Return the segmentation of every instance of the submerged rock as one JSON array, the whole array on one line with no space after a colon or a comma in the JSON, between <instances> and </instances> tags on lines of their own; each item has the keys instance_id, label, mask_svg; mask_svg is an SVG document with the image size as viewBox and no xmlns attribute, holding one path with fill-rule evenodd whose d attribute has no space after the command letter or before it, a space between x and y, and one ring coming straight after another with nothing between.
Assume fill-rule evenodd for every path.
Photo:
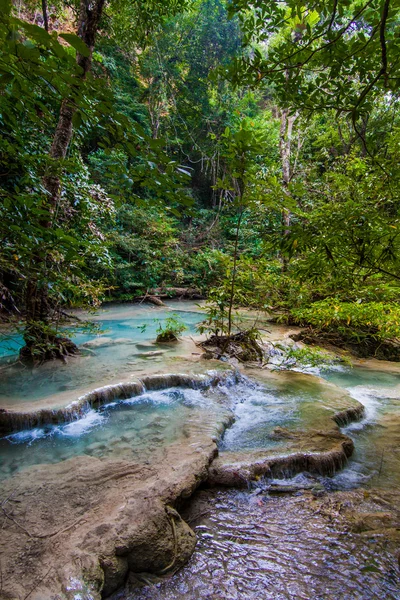
<instances>
[{"instance_id":1,"label":"submerged rock","mask_svg":"<svg viewBox=\"0 0 400 600\"><path fill-rule=\"evenodd\" d=\"M16 411L0 409L0 434L51 424L63 423L79 419L91 408L98 408L116 399L126 399L140 395L146 390L155 390L170 387L186 387L197 389L215 386L224 381L228 381L230 377L236 377L231 370L224 372L211 372L207 376L184 374L163 374L146 376L134 381L105 386L94 390L82 396L75 401L62 408L56 409L51 408L28 411Z\"/></svg>"},{"instance_id":2,"label":"submerged rock","mask_svg":"<svg viewBox=\"0 0 400 600\"><path fill-rule=\"evenodd\" d=\"M353 449L352 440L340 433L334 420L336 414L355 409L359 405L340 392L320 417L321 430L296 431L276 427L271 436L277 444L274 448L235 452L223 452L218 456L216 443L234 419L232 411L222 402L215 414L207 410L200 419L192 419L179 430L179 440L162 447L157 446L158 431L154 424L163 430L164 422L161 415L156 416L149 432L151 454L136 454L135 460L124 450L134 446L134 440L118 438L117 444L123 442L123 460L115 457L106 460L94 457L113 444L91 444L91 456L82 456L51 465L42 465L26 469L3 483L2 505L4 517L0 547L2 558L3 596L11 598L24 598L29 596L31 600L48 600L58 597L70 600L86 596L98 600L109 597L127 581L133 586L156 579L179 569L194 551L196 537L177 512L184 500L190 497L200 484L242 487L264 475L276 476L296 473L305 470L315 473L328 474L343 466ZM176 387L209 390L221 383L225 390L244 378L237 373L216 371L199 376L178 373L151 375L132 382L99 388L82 397L73 407L75 411L99 407L115 399L132 397L148 391ZM300 374L279 375L284 382L289 376L311 384L311 377ZM268 373L263 376L272 381L277 375ZM231 391L224 396L226 403Z\"/></svg>"},{"instance_id":3,"label":"submerged rock","mask_svg":"<svg viewBox=\"0 0 400 600\"><path fill-rule=\"evenodd\" d=\"M102 336L86 342L82 344L82 347L85 348L93 349L125 344L135 344L135 342L128 338L116 338L116 339L104 336Z\"/></svg>"},{"instance_id":4,"label":"submerged rock","mask_svg":"<svg viewBox=\"0 0 400 600\"><path fill-rule=\"evenodd\" d=\"M166 353L162 350L156 350L154 351L150 351L138 353L136 356L146 358L150 358L160 356Z\"/></svg>"}]
</instances>

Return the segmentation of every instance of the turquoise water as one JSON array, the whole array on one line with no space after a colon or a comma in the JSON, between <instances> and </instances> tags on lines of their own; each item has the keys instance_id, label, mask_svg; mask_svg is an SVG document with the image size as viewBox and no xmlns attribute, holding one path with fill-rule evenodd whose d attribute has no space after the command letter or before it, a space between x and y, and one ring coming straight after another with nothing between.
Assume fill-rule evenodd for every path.
<instances>
[{"instance_id":1,"label":"turquoise water","mask_svg":"<svg viewBox=\"0 0 400 600\"><path fill-rule=\"evenodd\" d=\"M398 600L400 596L398 545L389 535L380 534L358 535L337 524L330 514L319 510L313 498L307 497L301 492L273 496L266 492L268 480L253 483L255 489L246 492L213 490L204 490L197 494L190 508L189 518L198 538L196 549L188 564L172 578L154 581L154 585L116 595L119 600L207 600L217 598L221 600L287 600L291 599L342 600ZM285 483L312 486L318 481L329 491L371 487L400 490L400 375L359 368L323 372L323 377L348 391L356 399L364 404L366 411L364 420L343 429L355 442L355 452L347 467L332 478L316 478L304 473ZM305 403L299 403L293 391L286 396L288 407L279 415L276 410L282 397L274 396L270 390L263 402L251 392L235 410L237 421L225 436L226 446L251 445L266 434L263 424L269 412L273 421L280 417L294 425ZM332 494L332 506L341 506ZM324 498L329 506L331 495L327 493ZM274 480L281 485L285 482Z\"/></svg>"},{"instance_id":2,"label":"turquoise water","mask_svg":"<svg viewBox=\"0 0 400 600\"><path fill-rule=\"evenodd\" d=\"M0 439L0 479L11 476L20 470L33 465L55 463L78 456L90 456L102 459L120 459L141 462L148 460L165 446L194 432L206 431L211 435L216 424L226 412L216 401L200 390L170 388L165 390L148 392L130 399L111 402L97 410L89 410L84 417L78 420L58 425L50 425L18 432L4 437Z\"/></svg>"},{"instance_id":3,"label":"turquoise water","mask_svg":"<svg viewBox=\"0 0 400 600\"><path fill-rule=\"evenodd\" d=\"M351 424L342 430L353 439L355 449L348 466L331 480L325 480L328 487L335 489L352 489L360 486L371 487L400 488L400 374L390 373L362 368L355 368L342 371L326 372L323 376L330 381L346 389L350 395L365 406L365 418L359 422Z\"/></svg>"},{"instance_id":4,"label":"turquoise water","mask_svg":"<svg viewBox=\"0 0 400 600\"><path fill-rule=\"evenodd\" d=\"M195 333L197 324L203 318L201 313L194 303L174 301L170 301L167 308L139 304L113 305L100 309L95 314L80 314L80 319L85 319L98 325L103 332L99 335L76 331L72 338L75 343L79 345L104 337L115 340L123 338L135 342L155 340L157 334L158 320L162 323L175 312L176 312L188 328L185 334ZM0 358L15 356L23 345L23 336L15 332L11 332L7 334L0 335ZM77 327L77 322L71 320L71 329Z\"/></svg>"},{"instance_id":5,"label":"turquoise water","mask_svg":"<svg viewBox=\"0 0 400 600\"><path fill-rule=\"evenodd\" d=\"M133 594L122 592L118 597L126 600L216 598L235 600L242 598L271 600L293 598L398 598L399 582L396 557L384 539L368 541L348 533L336 532L333 524L317 514L301 495L288 498L276 498L231 490L226 492L200 492L208 495L198 509L199 514L206 515L197 528L199 543L191 561L173 578ZM73 422L21 431L0 439L0 479L4 479L34 465L55 463L80 456L104 460L116 459L142 463L155 463L166 446L200 433L215 435L231 411L236 419L219 443L221 451L239 451L284 446L284 441L276 442L271 434L278 425L291 429L324 428L333 413L329 408L330 395L335 407L334 390L316 378L288 372L256 381L244 379L237 384L205 390L174 388L148 392L130 399L111 402L97 410L88 410L84 417ZM73 400L82 387L93 388L148 365L158 365L165 373L170 358L182 353L183 344L159 345L154 343L157 325L153 319L163 320L174 311L179 311L191 334L203 316L189 303L170 303L171 309L130 305L106 308L93 318L106 331L98 336L79 334L75 340L84 348L84 355L64 365L49 363L36 370L16 370L0 380L0 401L21 406L32 400L45 400L49 395L63 394ZM400 375L366 368L343 368L319 373L328 381L345 390L365 406L365 418L343 429L355 442L355 452L345 469L331 478L317 478L327 490L378 487L397 490L400 486ZM296 481L309 481L310 475L297 476ZM146 352L163 352L158 355L146 356ZM262 486L269 482L258 481L255 485ZM144 332L137 327L147 323Z\"/></svg>"},{"instance_id":6,"label":"turquoise water","mask_svg":"<svg viewBox=\"0 0 400 600\"><path fill-rule=\"evenodd\" d=\"M154 452L179 439L193 433L206 433L212 436L227 411L234 416L235 421L226 431L219 444L220 451L241 451L264 448L285 447L285 440L277 441L273 434L274 429L279 426L291 429L306 429L315 425L315 420L330 421L331 411L326 409L326 397L321 397L321 383L308 377L305 384L303 375L294 374L291 383L283 373L284 380L270 378L267 383L259 383L245 377L236 383L230 380L208 390L172 388L161 391L150 391L130 399L112 402L96 410L90 409L83 417L73 422L36 428L18 432L0 439L0 478L8 477L23 468L42 463L54 463L81 455L86 455L104 459L116 457L132 461L149 459Z\"/></svg>"},{"instance_id":7,"label":"turquoise water","mask_svg":"<svg viewBox=\"0 0 400 600\"><path fill-rule=\"evenodd\" d=\"M321 373L321 376L331 382L345 389L353 388L357 386L363 386L373 388L393 388L400 385L400 374L375 370L363 367L355 367L353 368L346 368L334 370L327 370Z\"/></svg>"},{"instance_id":8,"label":"turquoise water","mask_svg":"<svg viewBox=\"0 0 400 600\"><path fill-rule=\"evenodd\" d=\"M82 356L69 359L65 365L58 361L48 363L36 369L23 369L19 367L3 372L0 382L0 407L44 400L49 397L63 394L63 403L67 403L64 398L71 392L70 400L75 399L74 390L98 388L104 381L108 383L125 374L138 370L144 370L147 366L161 364L166 358L182 353L182 343L156 344L157 327L173 314L177 314L188 328L182 335L190 335L195 333L197 324L202 320L203 314L196 307L195 303L171 301L168 308L136 304L111 306L100 310L94 315L84 316L101 327L103 333L99 335L79 333L73 338L82 350ZM8 340L0 340L0 352L7 352ZM156 352L158 355L148 356L148 352Z\"/></svg>"},{"instance_id":9,"label":"turquoise water","mask_svg":"<svg viewBox=\"0 0 400 600\"><path fill-rule=\"evenodd\" d=\"M221 451L239 451L274 447L278 444L271 435L276 426L294 428L308 426L303 417L302 406L310 401L318 402L318 395L317 390L306 392L294 382L291 390L283 391L277 386L270 385L248 384L234 405L233 410L235 417L235 422L226 432L219 445Z\"/></svg>"}]
</instances>

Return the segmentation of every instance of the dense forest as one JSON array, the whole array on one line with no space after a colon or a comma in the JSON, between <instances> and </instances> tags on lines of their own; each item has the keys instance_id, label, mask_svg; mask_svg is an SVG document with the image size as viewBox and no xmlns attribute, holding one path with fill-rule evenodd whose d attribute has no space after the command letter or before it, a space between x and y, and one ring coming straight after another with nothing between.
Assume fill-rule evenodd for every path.
<instances>
[{"instance_id":1,"label":"dense forest","mask_svg":"<svg viewBox=\"0 0 400 600\"><path fill-rule=\"evenodd\" d=\"M26 360L47 358L74 351L74 344L58 332L67 307L96 307L109 300L127 301L162 292L171 295L182 292L208 298L208 331L231 334L233 307L251 307L274 313L287 322L308 325L308 338L363 345L371 355L387 344L397 358L400 329L400 196L400 36L400 5L394 0L319 0L315 2L256 0L251 4L238 0L145 0L0 1L0 304L2 319L19 321L26 343L21 352Z\"/></svg>"},{"instance_id":2,"label":"dense forest","mask_svg":"<svg viewBox=\"0 0 400 600\"><path fill-rule=\"evenodd\" d=\"M7 0L0 2L0 600L201 600L400 599L400 0Z\"/></svg>"}]
</instances>

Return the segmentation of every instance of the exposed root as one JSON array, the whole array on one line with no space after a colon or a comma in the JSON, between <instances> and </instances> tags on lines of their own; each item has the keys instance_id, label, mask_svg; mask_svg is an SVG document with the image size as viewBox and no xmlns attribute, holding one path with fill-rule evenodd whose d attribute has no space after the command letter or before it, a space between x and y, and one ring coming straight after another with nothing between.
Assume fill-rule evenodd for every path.
<instances>
[{"instance_id":1,"label":"exposed root","mask_svg":"<svg viewBox=\"0 0 400 600\"><path fill-rule=\"evenodd\" d=\"M59 314L70 320L74 320L78 322L83 322L83 320L79 317L75 315L72 315L60 309Z\"/></svg>"},{"instance_id":2,"label":"exposed root","mask_svg":"<svg viewBox=\"0 0 400 600\"><path fill-rule=\"evenodd\" d=\"M206 350L206 358L215 358L219 359L226 358L235 358L241 362L251 362L249 361L263 362L265 358L265 354L256 334L253 330L240 332L229 336L213 335L205 341L198 344Z\"/></svg>"},{"instance_id":3,"label":"exposed root","mask_svg":"<svg viewBox=\"0 0 400 600\"><path fill-rule=\"evenodd\" d=\"M51 571L54 567L52 565L45 574L45 575L35 582L35 583L34 587L30 590L28 594L24 596L23 600L27 600L38 587L47 577Z\"/></svg>"},{"instance_id":4,"label":"exposed root","mask_svg":"<svg viewBox=\"0 0 400 600\"><path fill-rule=\"evenodd\" d=\"M170 332L165 332L167 333L162 333L157 336L156 341L158 343L163 343L174 342L178 341L178 339L175 334L174 334Z\"/></svg>"},{"instance_id":5,"label":"exposed root","mask_svg":"<svg viewBox=\"0 0 400 600\"><path fill-rule=\"evenodd\" d=\"M32 538L34 537L30 532L17 521L10 515L9 515L4 507L10 500L11 499L13 495L15 495L16 491L15 491L11 494L1 503L0 508L2 511L5 517L5 521L9 520L12 522L29 537Z\"/></svg>"},{"instance_id":6,"label":"exposed root","mask_svg":"<svg viewBox=\"0 0 400 600\"><path fill-rule=\"evenodd\" d=\"M21 348L19 354L20 361L30 365L37 366L51 360L60 360L65 363L67 357L76 355L80 353L78 348L75 343L68 338L56 336L52 340L47 340L45 344L28 344Z\"/></svg>"},{"instance_id":7,"label":"exposed root","mask_svg":"<svg viewBox=\"0 0 400 600\"><path fill-rule=\"evenodd\" d=\"M176 563L178 552L177 534L176 529L175 520L176 514L180 520L180 515L175 510L170 508L171 507L166 507L166 512L171 524L171 530L172 528L174 546L173 549L173 558L169 565L168 565L157 573L157 575L163 575L173 569Z\"/></svg>"}]
</instances>

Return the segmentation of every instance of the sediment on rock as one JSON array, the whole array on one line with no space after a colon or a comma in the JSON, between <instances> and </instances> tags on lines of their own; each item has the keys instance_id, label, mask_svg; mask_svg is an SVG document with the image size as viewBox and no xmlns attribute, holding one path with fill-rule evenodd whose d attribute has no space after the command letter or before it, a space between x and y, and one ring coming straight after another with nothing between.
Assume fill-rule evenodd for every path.
<instances>
[{"instance_id":1,"label":"sediment on rock","mask_svg":"<svg viewBox=\"0 0 400 600\"><path fill-rule=\"evenodd\" d=\"M247 486L250 481L260 476L275 477L291 477L303 471L321 475L332 475L338 470L344 467L348 459L352 455L354 448L353 440L337 431L325 432L316 431L294 432L281 428L276 428L273 435L279 440L285 440L286 448L280 452L275 450L258 450L242 452L224 452L211 464L207 484L211 486L221 486L242 488Z\"/></svg>"},{"instance_id":2,"label":"sediment on rock","mask_svg":"<svg viewBox=\"0 0 400 600\"><path fill-rule=\"evenodd\" d=\"M361 420L365 415L365 408L360 402L359 406L351 407L346 408L342 411L336 413L333 417L333 419L339 427L344 427L348 425L353 422Z\"/></svg>"},{"instance_id":3,"label":"sediment on rock","mask_svg":"<svg viewBox=\"0 0 400 600\"><path fill-rule=\"evenodd\" d=\"M31 600L48 600L57 596L71 600L90 591L92 599L108 598L128 581L134 585L173 573L187 561L195 547L195 535L177 512L185 499L189 498L201 484L246 487L249 481L260 476L290 476L303 470L313 473L330 474L344 466L353 449L353 442L334 427L329 412L326 421L330 431L293 432L277 427L271 435L285 447L280 451L260 450L243 453L222 453L218 456L215 442L232 421L232 416L225 413L213 432L202 433L190 428L182 434L182 440L168 446L149 464L118 460L103 461L93 457L84 456L51 465L32 467L5 482L2 492L2 506L6 512L0 544L3 559L2 592L10 598L25 598L28 594ZM99 389L83 396L85 406L95 407L122 396L140 395L144 391L175 387L205 388L221 383L238 382L240 375L232 371L196 376L181 374L157 375L144 377L137 381ZM340 403L341 411L332 417L336 420L349 420L361 411L353 406L346 409Z\"/></svg>"},{"instance_id":4,"label":"sediment on rock","mask_svg":"<svg viewBox=\"0 0 400 600\"><path fill-rule=\"evenodd\" d=\"M57 409L43 409L32 411L8 411L0 408L0 434L4 435L12 432L50 424L55 424L69 422L80 418L91 408L98 408L113 401L118 399L122 400L141 395L147 390L158 390L170 387L186 387L196 389L206 389L217 385L223 382L236 382L240 376L233 371L221 372L216 372L206 375L166 374L146 376L135 381L106 386L94 390L82 396L65 407Z\"/></svg>"},{"instance_id":5,"label":"sediment on rock","mask_svg":"<svg viewBox=\"0 0 400 600\"><path fill-rule=\"evenodd\" d=\"M182 519L176 509L184 499L190 497L207 476L209 464L216 454L216 445L208 435L192 435L188 439L169 445L152 465L112 460L104 461L84 456L52 465L37 466L6 481L2 487L2 502L5 518L0 539L0 550L2 557L2 598L29 598L33 600L49 600L56 597L72 600L78 597L106 598L123 586L130 573L145 581L150 575L161 576L173 573L187 561L194 549L196 541L194 533Z\"/></svg>"}]
</instances>

